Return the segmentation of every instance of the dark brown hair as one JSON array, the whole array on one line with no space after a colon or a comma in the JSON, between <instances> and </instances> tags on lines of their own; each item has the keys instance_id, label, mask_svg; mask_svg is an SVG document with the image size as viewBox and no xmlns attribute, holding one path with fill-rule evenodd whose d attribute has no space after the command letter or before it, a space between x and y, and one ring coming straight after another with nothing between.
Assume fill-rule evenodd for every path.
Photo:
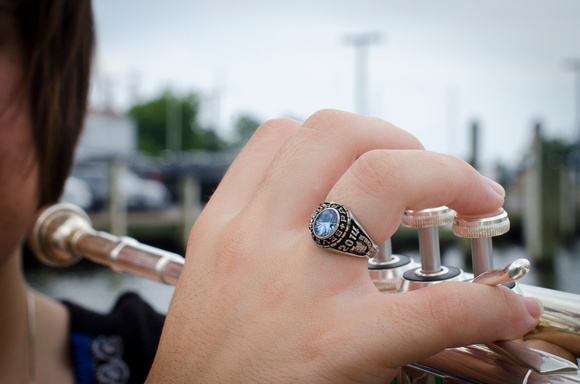
<instances>
[{"instance_id":1,"label":"dark brown hair","mask_svg":"<svg viewBox=\"0 0 580 384\"><path fill-rule=\"evenodd\" d=\"M90 0L16 0L12 3L15 15L21 27L26 64L24 76L24 89L31 106L34 141L39 165L39 202L40 206L56 202L60 197L74 157L75 146L82 129L87 103L91 65L94 48L94 24Z\"/></svg>"}]
</instances>

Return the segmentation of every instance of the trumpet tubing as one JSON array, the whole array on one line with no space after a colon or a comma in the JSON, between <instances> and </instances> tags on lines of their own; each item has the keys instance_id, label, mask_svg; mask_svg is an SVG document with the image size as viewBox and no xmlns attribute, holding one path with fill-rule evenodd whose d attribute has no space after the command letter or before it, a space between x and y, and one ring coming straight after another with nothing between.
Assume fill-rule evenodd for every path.
<instances>
[{"instance_id":1,"label":"trumpet tubing","mask_svg":"<svg viewBox=\"0 0 580 384\"><path fill-rule=\"evenodd\" d=\"M175 285L183 268L184 260L182 256L143 244L132 238L115 236L105 232L94 230L89 217L83 210L72 204L63 203L49 207L40 213L28 237L30 247L38 259L47 265L59 267L69 266L79 261L84 257L94 262L105 265L116 271L134 274L171 285Z\"/></svg>"},{"instance_id":2,"label":"trumpet tubing","mask_svg":"<svg viewBox=\"0 0 580 384\"><path fill-rule=\"evenodd\" d=\"M544 304L544 311L535 330L524 336L524 340L534 340L550 344L568 352L574 364L555 355L510 342L498 342L488 346L476 345L448 349L434 356L403 368L398 378L398 383L432 383L434 376L455 383L580 383L580 373L577 366L577 359L580 355L580 296L572 294L533 286L513 283L522 273L515 273L516 269L508 268L492 271L474 280L479 283L494 284L512 280L512 287L525 295L539 299ZM29 245L38 259L51 266L69 266L84 257L94 262L106 265L117 271L131 273L168 284L176 284L184 264L184 258L179 255L142 244L131 238L114 236L110 234L94 230L87 214L75 205L65 203L51 206L40 213L29 235ZM391 254L389 242L377 256L369 261L369 272L377 288L386 293L395 293L401 290L411 290L435 283L449 274L441 271L459 270L453 267L440 266L437 244L429 245L421 244L421 259L429 262L422 268L405 256ZM467 221L455 218L453 231L461 236L478 239L474 244L486 242L486 249L477 248L472 255L481 259L478 264L483 270L492 268L490 237L480 240L482 233L495 235L503 233L510 227L506 216L502 209L496 216L486 217L480 222L471 218ZM405 224L418 227L423 233L425 227L435 226L437 217L431 217L429 223L418 225L413 221ZM449 215L446 209L429 210L429 216L441 214ZM454 280L469 280L474 276L461 272ZM420 217L424 212L410 211L408 216ZM520 271L522 264L512 263Z\"/></svg>"}]
</instances>

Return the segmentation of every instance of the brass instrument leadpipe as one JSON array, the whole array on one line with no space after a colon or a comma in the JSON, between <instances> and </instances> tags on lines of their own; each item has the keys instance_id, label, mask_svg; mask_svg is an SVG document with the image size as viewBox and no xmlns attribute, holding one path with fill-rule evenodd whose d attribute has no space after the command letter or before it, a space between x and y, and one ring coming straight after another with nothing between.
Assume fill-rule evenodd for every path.
<instances>
[{"instance_id":1,"label":"brass instrument leadpipe","mask_svg":"<svg viewBox=\"0 0 580 384\"><path fill-rule=\"evenodd\" d=\"M175 284L181 272L184 262L181 256L139 243L131 238L114 236L104 232L95 231L92 227L88 215L81 209L71 204L62 203L52 206L41 212L29 236L29 241L31 248L37 257L46 264L54 266L66 266L75 263L83 257L100 264L106 265L117 271L135 274L169 284ZM418 370L440 378L451 378L454 382L477 383L580 383L580 373L576 367L554 372L542 373L518 363L482 345L472 345L458 348L450 348L436 355L404 368L397 382L406 383L432 382L430 381L417 381L415 375L411 380L407 376L410 371ZM526 336L526 339L540 339L563 348L580 357L580 296L558 291L526 285L517 284L523 295L537 298L544 304L544 310L537 328ZM490 279L487 284L495 283L505 277L506 270L480 278ZM466 274L466 279L470 279L474 276Z\"/></svg>"},{"instance_id":2,"label":"brass instrument leadpipe","mask_svg":"<svg viewBox=\"0 0 580 384\"><path fill-rule=\"evenodd\" d=\"M72 204L62 203L51 206L40 213L28 238L31 249L42 262L49 265L63 267L74 264L84 257L94 262L108 266L116 271L134 274L171 285L175 285L183 268L184 258L177 254L169 252L143 244L132 238L115 236L104 232L94 230L87 214L82 209Z\"/></svg>"}]
</instances>

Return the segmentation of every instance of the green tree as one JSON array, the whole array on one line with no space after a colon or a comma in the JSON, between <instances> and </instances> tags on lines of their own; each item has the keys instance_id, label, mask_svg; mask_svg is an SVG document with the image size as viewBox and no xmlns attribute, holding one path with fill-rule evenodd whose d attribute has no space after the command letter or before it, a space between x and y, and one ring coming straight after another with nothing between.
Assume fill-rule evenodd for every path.
<instances>
[{"instance_id":1,"label":"green tree","mask_svg":"<svg viewBox=\"0 0 580 384\"><path fill-rule=\"evenodd\" d=\"M201 149L216 151L226 146L213 131L204 128L198 123L199 99L197 95L191 94L179 97L174 95L169 91L165 91L162 95L152 100L146 101L130 108L129 115L136 120L138 128L138 146L139 150L155 155L159 155L166 149L182 151ZM167 128L172 125L176 127L176 141L174 145L168 142Z\"/></svg>"},{"instance_id":2,"label":"green tree","mask_svg":"<svg viewBox=\"0 0 580 384\"><path fill-rule=\"evenodd\" d=\"M554 168L558 168L564 165L569 165L574 163L574 157L578 152L578 144L559 139L548 139L542 138L542 152L544 160L548 167Z\"/></svg>"},{"instance_id":3,"label":"green tree","mask_svg":"<svg viewBox=\"0 0 580 384\"><path fill-rule=\"evenodd\" d=\"M255 117L248 114L244 114L239 116L235 123L234 127L236 135L236 146L241 146L245 145L261 123Z\"/></svg>"}]
</instances>

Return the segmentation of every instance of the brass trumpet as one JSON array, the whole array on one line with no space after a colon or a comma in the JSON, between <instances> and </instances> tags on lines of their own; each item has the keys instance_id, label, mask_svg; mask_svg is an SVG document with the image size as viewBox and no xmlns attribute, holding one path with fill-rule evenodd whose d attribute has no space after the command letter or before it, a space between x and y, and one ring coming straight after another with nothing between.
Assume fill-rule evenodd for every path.
<instances>
[{"instance_id":1,"label":"brass trumpet","mask_svg":"<svg viewBox=\"0 0 580 384\"><path fill-rule=\"evenodd\" d=\"M544 312L536 329L524 336L524 340L540 340L567 351L573 358L567 360L553 354L512 342L498 342L488 345L474 345L448 349L434 356L403 368L397 379L397 383L432 383L444 380L455 383L580 383L580 372L577 365L580 354L580 296L553 290L515 283L516 279L525 274L529 265L524 262L518 261L501 270L493 270L491 238L510 229L507 214L502 210L484 217L462 217L445 207L426 210L405 212L403 225L418 228L421 265L407 257L391 254L390 240L382 246L378 255L369 261L369 272L378 289L387 294L416 289L446 280L462 280L493 285L504 282L519 293L540 299L544 306ZM131 238L117 236L94 230L87 214L75 205L62 203L49 207L40 213L28 237L29 244L37 258L50 266L69 266L84 257L94 262L106 265L117 271L134 274L169 284L176 284L183 267L184 257L142 244ZM442 266L440 262L437 227L452 222L455 235L472 238L472 252L476 269L475 276L453 267Z\"/></svg>"}]
</instances>

